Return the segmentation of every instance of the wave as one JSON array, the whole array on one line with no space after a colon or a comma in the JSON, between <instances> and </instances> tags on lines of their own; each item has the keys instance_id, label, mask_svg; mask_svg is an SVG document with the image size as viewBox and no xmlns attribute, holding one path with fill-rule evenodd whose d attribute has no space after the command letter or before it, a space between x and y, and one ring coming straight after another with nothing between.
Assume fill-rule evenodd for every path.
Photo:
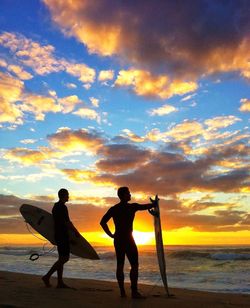
<instances>
[{"instance_id":1,"label":"wave","mask_svg":"<svg viewBox=\"0 0 250 308\"><path fill-rule=\"evenodd\" d=\"M166 247L165 252L166 258L184 260L192 260L200 258L220 261L245 261L250 260L250 248L223 248L201 249L173 250L169 250ZM29 255L33 253L51 254L55 254L58 252L53 247L44 245L46 246L32 247L26 247L4 246L0 247L0 255L5 255L22 256ZM108 260L115 260L115 253L113 248L99 249L98 253L101 259ZM151 250L141 251L139 253L141 257L147 258L151 259L156 257L156 253L155 248Z\"/></svg>"},{"instance_id":2,"label":"wave","mask_svg":"<svg viewBox=\"0 0 250 308\"><path fill-rule=\"evenodd\" d=\"M113 252L101 252L103 253L99 253L100 260L101 259L106 259L111 260L115 259L115 253Z\"/></svg>"},{"instance_id":3,"label":"wave","mask_svg":"<svg viewBox=\"0 0 250 308\"><path fill-rule=\"evenodd\" d=\"M216 253L211 255L211 259L216 260L229 260L227 261L234 260L250 260L250 254L245 253L239 254L241 253Z\"/></svg>"},{"instance_id":4,"label":"wave","mask_svg":"<svg viewBox=\"0 0 250 308\"><path fill-rule=\"evenodd\" d=\"M224 250L220 251L192 251L188 250L184 251L174 251L167 254L169 257L174 258L188 260L190 260L198 258L204 258L214 260L230 261L245 260L250 260L250 250L248 249L229 249L228 251Z\"/></svg>"},{"instance_id":5,"label":"wave","mask_svg":"<svg viewBox=\"0 0 250 308\"><path fill-rule=\"evenodd\" d=\"M19 256L28 256L34 253L41 253L43 254L48 252L53 253L50 248L43 246L45 247L0 247L0 255Z\"/></svg>"}]
</instances>

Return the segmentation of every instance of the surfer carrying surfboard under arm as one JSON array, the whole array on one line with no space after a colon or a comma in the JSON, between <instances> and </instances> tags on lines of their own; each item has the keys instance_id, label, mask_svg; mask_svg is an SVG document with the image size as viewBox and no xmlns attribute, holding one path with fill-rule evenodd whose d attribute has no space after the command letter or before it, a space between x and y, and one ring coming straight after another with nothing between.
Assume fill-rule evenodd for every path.
<instances>
[{"instance_id":1,"label":"surfer carrying surfboard under arm","mask_svg":"<svg viewBox=\"0 0 250 308\"><path fill-rule=\"evenodd\" d=\"M76 236L81 236L77 230L69 219L68 210L65 204L69 199L69 194L67 189L62 188L58 192L59 201L55 203L52 212L54 220L55 236L55 241L57 245L58 255L59 255L58 259L51 268L46 275L43 276L42 279L46 286L47 287L51 287L50 281L50 277L57 271L58 281L57 288L71 288L63 282L63 268L65 263L69 260L70 252L69 229L73 230Z\"/></svg>"},{"instance_id":2,"label":"surfer carrying surfboard under arm","mask_svg":"<svg viewBox=\"0 0 250 308\"><path fill-rule=\"evenodd\" d=\"M124 286L124 270L125 254L130 262L131 268L130 272L131 288L131 294L132 298L137 298L139 299L146 298L138 292L138 288L137 284L138 280L138 252L137 247L132 234L133 230L133 222L136 212L143 210L148 210L156 206L155 200L151 200L152 203L146 204L128 203L131 199L131 195L128 187L120 187L117 192L120 202L109 209L106 213L101 219L100 224L107 235L114 239L114 247L115 247L117 263L116 276L120 290L121 297L126 297L126 294ZM107 223L112 217L113 219L115 227L114 235L110 230Z\"/></svg>"}]
</instances>

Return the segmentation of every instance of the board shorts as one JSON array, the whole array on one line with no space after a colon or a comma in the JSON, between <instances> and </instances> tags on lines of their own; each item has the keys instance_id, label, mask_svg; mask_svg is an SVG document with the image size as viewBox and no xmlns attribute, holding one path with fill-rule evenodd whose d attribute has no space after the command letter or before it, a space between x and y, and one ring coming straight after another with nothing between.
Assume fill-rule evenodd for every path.
<instances>
[{"instance_id":1,"label":"board shorts","mask_svg":"<svg viewBox=\"0 0 250 308\"><path fill-rule=\"evenodd\" d=\"M62 238L64 239L56 239L56 243L59 256L69 256L70 254L70 244L68 239Z\"/></svg>"},{"instance_id":2,"label":"board shorts","mask_svg":"<svg viewBox=\"0 0 250 308\"><path fill-rule=\"evenodd\" d=\"M123 237L115 236L114 241L114 245L116 253L117 263L118 264L124 264L125 260L125 255L126 255L131 265L138 265L138 252L137 247L135 243L134 239L132 235L129 236L125 237Z\"/></svg>"}]
</instances>

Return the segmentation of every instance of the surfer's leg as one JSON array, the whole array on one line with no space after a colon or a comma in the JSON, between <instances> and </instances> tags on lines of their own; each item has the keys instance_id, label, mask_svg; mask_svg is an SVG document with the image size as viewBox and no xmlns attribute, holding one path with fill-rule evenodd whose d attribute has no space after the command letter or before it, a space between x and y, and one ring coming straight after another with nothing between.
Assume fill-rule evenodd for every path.
<instances>
[{"instance_id":1,"label":"surfer's leg","mask_svg":"<svg viewBox=\"0 0 250 308\"><path fill-rule=\"evenodd\" d=\"M59 256L57 268L57 272L58 280L57 288L65 288L69 287L63 282L63 269L64 265L69 259L69 255L64 255L66 256Z\"/></svg>"},{"instance_id":2,"label":"surfer's leg","mask_svg":"<svg viewBox=\"0 0 250 308\"><path fill-rule=\"evenodd\" d=\"M131 286L132 292L133 290L135 291L137 290L138 272L138 252L137 247L135 243L133 237L129 242L129 243L126 250L126 254L131 266L130 274Z\"/></svg>"},{"instance_id":3,"label":"surfer's leg","mask_svg":"<svg viewBox=\"0 0 250 308\"><path fill-rule=\"evenodd\" d=\"M120 290L121 297L126 297L126 294L124 286L124 271L125 253L125 249L124 245L120 242L116 240L115 239L114 244L116 253L117 265L116 272L116 276Z\"/></svg>"},{"instance_id":4,"label":"surfer's leg","mask_svg":"<svg viewBox=\"0 0 250 308\"><path fill-rule=\"evenodd\" d=\"M141 295L138 291L138 266L139 268L138 259L138 252L137 247L133 238L132 238L129 243L129 245L126 250L126 254L130 263L131 266L130 275L131 284L132 298L136 298L140 299L145 298L145 297Z\"/></svg>"}]
</instances>

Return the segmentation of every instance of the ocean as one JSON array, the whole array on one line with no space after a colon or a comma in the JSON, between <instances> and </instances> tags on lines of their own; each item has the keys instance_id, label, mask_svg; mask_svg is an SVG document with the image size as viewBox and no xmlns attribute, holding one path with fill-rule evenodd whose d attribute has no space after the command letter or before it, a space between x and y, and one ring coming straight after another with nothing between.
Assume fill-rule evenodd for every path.
<instances>
[{"instance_id":1,"label":"ocean","mask_svg":"<svg viewBox=\"0 0 250 308\"><path fill-rule=\"evenodd\" d=\"M217 292L241 293L250 294L250 246L167 246L165 250L167 273L169 287L172 287ZM0 249L0 266L1 270L6 271L43 275L48 271L50 267L57 259L57 250L51 246L27 247L21 246L2 246ZM95 247L100 257L100 260L90 260L78 258L72 255L69 262L65 265L64 272L65 277L116 281L115 276L116 261L113 247ZM153 289L157 285L162 285L159 272L155 248L152 246L148 247L138 246L140 267L139 272L139 284L143 283L151 285ZM42 255L35 262L28 259L33 252L37 252ZM129 264L126 259L125 268L125 273L126 281L129 281Z\"/></svg>"}]
</instances>

